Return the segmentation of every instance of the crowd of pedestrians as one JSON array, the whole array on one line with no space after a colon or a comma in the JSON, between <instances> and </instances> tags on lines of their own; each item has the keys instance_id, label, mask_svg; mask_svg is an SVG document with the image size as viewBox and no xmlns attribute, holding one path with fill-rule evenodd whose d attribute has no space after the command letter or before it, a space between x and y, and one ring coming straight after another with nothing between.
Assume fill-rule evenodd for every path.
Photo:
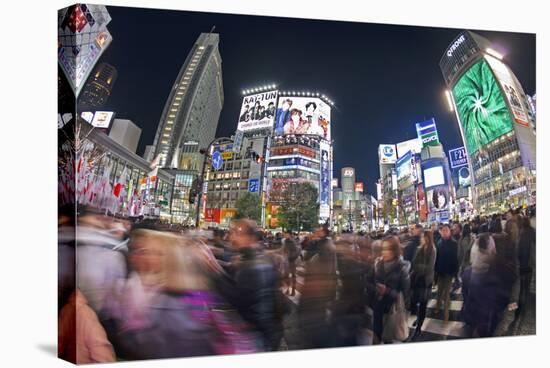
<instances>
[{"instance_id":1,"label":"crowd of pedestrians","mask_svg":"<svg viewBox=\"0 0 550 368\"><path fill-rule=\"evenodd\" d=\"M460 288L464 299L461 317L471 329L473 337L493 336L507 309L519 315L529 301L529 289L535 274L535 230L533 226L534 211L510 211L505 214L447 224L424 226L417 224L404 231L391 230L386 232L331 234L327 226L320 226L310 234L279 233L275 234L264 232L251 220L234 220L229 230L199 230L111 217L90 208L80 208L76 221L71 211L59 211L59 353L62 358L79 363L243 353L280 350L285 340L285 320L291 313L296 315L301 348L365 345L363 331L372 330L374 344L414 341L422 335L428 302L434 292L437 296L436 309L446 323L449 319L450 294ZM408 315L417 316L411 331L408 325ZM304 272L298 285L298 267ZM296 307L289 299L298 297Z\"/></svg>"}]
</instances>

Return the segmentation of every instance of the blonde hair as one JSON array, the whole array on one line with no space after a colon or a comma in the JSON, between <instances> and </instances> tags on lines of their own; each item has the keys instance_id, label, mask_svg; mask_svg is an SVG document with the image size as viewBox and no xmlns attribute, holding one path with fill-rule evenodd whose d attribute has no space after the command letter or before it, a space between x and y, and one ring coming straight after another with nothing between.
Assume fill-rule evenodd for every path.
<instances>
[{"instance_id":1,"label":"blonde hair","mask_svg":"<svg viewBox=\"0 0 550 368\"><path fill-rule=\"evenodd\" d=\"M160 252L160 271L155 279L160 287L166 290L174 291L191 290L189 289L202 290L206 290L211 287L210 276L224 272L207 246L200 241L173 233L144 229L139 229L132 232L131 239L141 238L149 240L147 246L157 247Z\"/></svg>"}]
</instances>

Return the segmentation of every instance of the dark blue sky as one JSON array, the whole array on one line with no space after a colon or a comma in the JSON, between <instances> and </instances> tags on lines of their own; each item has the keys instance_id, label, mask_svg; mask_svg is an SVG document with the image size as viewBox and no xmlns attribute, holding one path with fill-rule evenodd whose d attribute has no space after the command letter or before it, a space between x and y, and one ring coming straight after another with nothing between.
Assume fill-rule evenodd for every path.
<instances>
[{"instance_id":1,"label":"dark blue sky","mask_svg":"<svg viewBox=\"0 0 550 368\"><path fill-rule=\"evenodd\" d=\"M236 129L242 97L241 91L246 88L275 83L282 90L318 91L330 97L335 103L331 121L334 144L334 175L339 178L341 167L355 166L358 181L365 181L365 191L375 194L375 182L378 177L377 147L381 143L395 143L416 137L415 122L435 117L441 140L446 150L462 145L454 113L449 112L443 92L445 87L438 63L445 50L462 29L420 27L254 16L144 9L108 6L112 19L108 27L114 39L100 60L117 67L118 77L106 108L117 112L117 116L131 118L143 130L137 153L142 154L145 145L151 144L168 94L189 51L201 32L208 32L214 24L220 39L225 100L216 136L231 135ZM535 34L493 32L473 30L490 39L496 50L505 54L505 59L521 82L527 94L535 93Z\"/></svg>"}]
</instances>

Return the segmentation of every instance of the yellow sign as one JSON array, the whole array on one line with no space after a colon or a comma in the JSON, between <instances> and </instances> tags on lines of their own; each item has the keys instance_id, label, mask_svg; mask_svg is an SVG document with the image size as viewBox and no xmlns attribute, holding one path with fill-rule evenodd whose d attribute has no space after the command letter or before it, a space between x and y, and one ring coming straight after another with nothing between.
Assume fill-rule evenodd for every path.
<instances>
[{"instance_id":1,"label":"yellow sign","mask_svg":"<svg viewBox=\"0 0 550 368\"><path fill-rule=\"evenodd\" d=\"M227 160L232 158L233 154L233 152L231 151L224 151L226 152L222 152L221 155L223 160Z\"/></svg>"},{"instance_id":2,"label":"yellow sign","mask_svg":"<svg viewBox=\"0 0 550 368\"><path fill-rule=\"evenodd\" d=\"M234 208L223 208L220 210L221 214L222 215L220 215L222 223L223 222L225 218L226 219L230 220L232 218L236 215L236 209Z\"/></svg>"}]
</instances>

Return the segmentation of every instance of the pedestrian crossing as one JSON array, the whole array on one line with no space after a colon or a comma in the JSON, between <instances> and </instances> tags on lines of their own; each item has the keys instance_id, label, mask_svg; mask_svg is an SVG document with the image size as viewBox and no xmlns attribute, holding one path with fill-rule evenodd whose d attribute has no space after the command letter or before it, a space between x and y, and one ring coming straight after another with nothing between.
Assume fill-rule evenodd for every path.
<instances>
[{"instance_id":1,"label":"pedestrian crossing","mask_svg":"<svg viewBox=\"0 0 550 368\"><path fill-rule=\"evenodd\" d=\"M437 287L432 288L432 294L427 306L427 310L426 317L422 326L422 334L414 341L429 341L448 340L466 338L470 336L470 332L468 326L461 320L461 312L463 305L462 293L460 288L452 292L450 297L449 318L447 322L443 321L443 312L436 309L437 301ZM297 267L297 289L294 296L287 295L287 297L293 304L298 305L300 301L301 292L304 281L304 274L305 270L303 266ZM360 340L362 344L367 345L372 344L372 331L368 328L361 332ZM408 323L411 333L415 330L413 324L416 319L416 315L410 315L408 319ZM372 322L372 311L367 308L367 312Z\"/></svg>"}]
</instances>

